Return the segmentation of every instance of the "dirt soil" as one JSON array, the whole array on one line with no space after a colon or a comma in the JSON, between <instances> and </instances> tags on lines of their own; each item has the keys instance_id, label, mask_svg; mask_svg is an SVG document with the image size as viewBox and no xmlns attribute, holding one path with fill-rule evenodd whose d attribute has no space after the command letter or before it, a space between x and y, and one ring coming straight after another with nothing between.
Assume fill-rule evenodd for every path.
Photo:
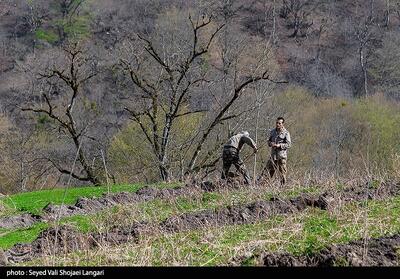
<instances>
[{"instance_id":1,"label":"dirt soil","mask_svg":"<svg viewBox=\"0 0 400 279\"><path fill-rule=\"evenodd\" d=\"M34 223L39 222L43 220L43 217L41 216L28 213L24 213L24 214L5 217L0 219L0 228L6 229L10 229L24 227L29 227L33 225Z\"/></svg>"},{"instance_id":2,"label":"dirt soil","mask_svg":"<svg viewBox=\"0 0 400 279\"><path fill-rule=\"evenodd\" d=\"M3 252L5 258L7 263L10 264L29 261L35 258L44 256L70 253L74 251L92 249L100 246L109 245L117 245L133 241L134 242L138 242L140 235L147 235L154 232L150 224L144 223L136 223L130 227L124 228L115 227L103 233L94 232L86 234L77 231L73 228L69 226L63 225L57 228L50 228L43 231L32 243L16 244L10 249Z\"/></svg>"},{"instance_id":3,"label":"dirt soil","mask_svg":"<svg viewBox=\"0 0 400 279\"><path fill-rule=\"evenodd\" d=\"M265 266L335 266L339 265L352 266L398 266L400 263L399 259L400 239L400 235L397 234L389 237L383 237L371 239L353 241L347 244L332 245L316 253L309 255L296 256L286 253L273 254L275 253L263 253L261 256L262 264Z\"/></svg>"}]
</instances>

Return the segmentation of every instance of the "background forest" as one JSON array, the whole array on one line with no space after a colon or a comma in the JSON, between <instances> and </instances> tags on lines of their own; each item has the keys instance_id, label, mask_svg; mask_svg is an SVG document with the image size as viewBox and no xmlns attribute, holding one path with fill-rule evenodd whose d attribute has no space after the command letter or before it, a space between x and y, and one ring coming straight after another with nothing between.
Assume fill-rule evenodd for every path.
<instances>
[{"instance_id":1,"label":"background forest","mask_svg":"<svg viewBox=\"0 0 400 279\"><path fill-rule=\"evenodd\" d=\"M219 177L221 167L221 147L231 134L247 129L260 147L256 160L246 147L243 156L249 170L253 170L255 162L258 174L265 165L269 151L266 144L268 130L274 127L276 117L284 116L294 144L289 152L289 180L306 179L351 179L357 177L400 178L400 1L392 0L347 1L313 0L235 0L194 1L172 0L0 0L0 193L8 193L57 187L70 183L77 186L184 180L195 177L210 178Z\"/></svg>"}]
</instances>

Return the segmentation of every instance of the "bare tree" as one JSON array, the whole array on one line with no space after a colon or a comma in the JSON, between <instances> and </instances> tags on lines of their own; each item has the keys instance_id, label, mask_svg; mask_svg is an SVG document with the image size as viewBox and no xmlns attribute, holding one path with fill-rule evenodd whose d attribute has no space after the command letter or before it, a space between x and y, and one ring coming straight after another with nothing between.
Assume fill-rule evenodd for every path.
<instances>
[{"instance_id":1,"label":"bare tree","mask_svg":"<svg viewBox=\"0 0 400 279\"><path fill-rule=\"evenodd\" d=\"M310 21L309 18L312 12L311 1L307 0L283 0L282 6L280 10L280 16L288 21L287 26L289 29L293 29L293 33L289 37L295 38L305 36L307 29L313 25L313 20Z\"/></svg>"},{"instance_id":2,"label":"bare tree","mask_svg":"<svg viewBox=\"0 0 400 279\"><path fill-rule=\"evenodd\" d=\"M142 60L138 57L133 63L127 60L121 59L119 64L135 86L140 90L142 99L144 100L145 106L139 111L126 108L129 112L132 118L140 127L150 145L158 161L158 166L162 180L169 180L169 172L167 164L168 150L171 129L174 122L177 118L200 112L204 110L190 110L185 112L182 110L187 103L191 89L198 84L206 81L202 75L194 76L192 69L196 67L199 59L207 53L213 40L218 32L222 29L223 25L216 28L205 42L200 42L200 32L209 26L211 19L207 18L199 19L194 22L190 16L193 44L186 54L186 58L173 65L175 61L169 61L163 58L163 54L158 50L153 42L143 36L138 35L139 40L145 52L155 65L160 74L157 79L149 80L149 78L143 75L143 66L148 61ZM143 120L144 117L149 121L151 128L150 132ZM161 117L163 122L162 127L159 127Z\"/></svg>"},{"instance_id":3,"label":"bare tree","mask_svg":"<svg viewBox=\"0 0 400 279\"><path fill-rule=\"evenodd\" d=\"M359 24L355 23L354 28L357 44L357 47L359 63L362 74L363 80L363 95L367 96L369 92L369 82L368 78L369 66L369 58L376 47L380 44L381 40L381 36L378 31L379 23L379 18L376 10L377 6L374 0L370 0L367 7L364 11L361 11L361 17L357 19Z\"/></svg>"},{"instance_id":4,"label":"bare tree","mask_svg":"<svg viewBox=\"0 0 400 279\"><path fill-rule=\"evenodd\" d=\"M85 138L94 139L87 135L87 128L92 124L79 122L74 114L74 109L82 90L82 86L99 73L92 63L97 63L86 56L79 44L75 43L62 49L66 56L66 67L59 65L54 65L46 69L45 72L39 73L39 79L45 79L49 82L60 82L64 84L69 92L67 99L68 103L65 108L60 108L52 102L51 98L47 92L42 93L46 108L40 107L41 108L27 107L22 108L23 111L31 111L38 114L46 115L53 120L60 133L64 133L73 143L75 151L78 155L78 160L81 166L81 171L74 171L63 166L50 157L48 159L61 173L70 175L76 179L83 181L89 181L95 185L99 185L100 181L84 151L83 142Z\"/></svg>"},{"instance_id":5,"label":"bare tree","mask_svg":"<svg viewBox=\"0 0 400 279\"><path fill-rule=\"evenodd\" d=\"M358 43L358 49L359 61L361 69L363 76L363 87L364 95L367 96L368 94L368 77L367 72L368 74L367 57L367 50L368 44L371 40L371 28L373 24L373 19L372 17L368 17L364 23L363 25L356 29L355 33Z\"/></svg>"}]
</instances>

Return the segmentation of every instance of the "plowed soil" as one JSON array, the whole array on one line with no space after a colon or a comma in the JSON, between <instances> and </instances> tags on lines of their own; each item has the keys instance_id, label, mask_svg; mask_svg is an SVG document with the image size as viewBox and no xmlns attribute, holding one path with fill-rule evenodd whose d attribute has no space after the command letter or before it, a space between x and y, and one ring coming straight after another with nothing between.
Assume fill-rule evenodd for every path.
<instances>
[{"instance_id":1,"label":"plowed soil","mask_svg":"<svg viewBox=\"0 0 400 279\"><path fill-rule=\"evenodd\" d=\"M398 266L399 264L400 235L397 234L389 237L382 237L378 238L354 241L347 244L332 245L315 254L300 256L296 256L286 253L279 254L265 253L261 256L263 265L268 266L333 266L337 265L354 266Z\"/></svg>"},{"instance_id":2,"label":"plowed soil","mask_svg":"<svg viewBox=\"0 0 400 279\"><path fill-rule=\"evenodd\" d=\"M303 210L309 207L316 207L324 210L328 209L339 201L358 201L368 199L380 199L399 194L400 184L386 183L377 188L369 187L356 187L339 192L322 194L317 196L312 196L304 194L292 199L284 200L277 198L272 198L267 201L258 201L245 205L230 206L213 210L206 210L173 216L160 223L137 222L128 228L116 226L105 233L95 233L83 234L75 231L68 227L51 228L42 232L36 240L29 244L18 244L4 252L8 262L14 263L31 260L33 258L48 254L55 254L93 248L103 244L117 245L131 241L139 241L141 236L153 235L159 233L173 233L190 230L227 225L236 225L253 223L261 220L265 220L277 214L292 214ZM287 254L265 254L262 261L266 265L333 265L340 261L344 261L350 265L393 265L397 260L394 250L399 244L399 235L391 238L382 238L364 243L356 242L345 245L332 246L318 254L310 256L297 257ZM73 214L94 212L118 203L127 203L150 200L156 198L169 198L183 195L188 192L187 187L172 189L160 189L148 187L140 190L136 193L120 193L93 199L82 198L73 206L65 206L63 210L64 214ZM50 217L57 213L59 207L52 208L48 206L45 210ZM201 184L207 186L205 190L210 191L210 184Z\"/></svg>"}]
</instances>

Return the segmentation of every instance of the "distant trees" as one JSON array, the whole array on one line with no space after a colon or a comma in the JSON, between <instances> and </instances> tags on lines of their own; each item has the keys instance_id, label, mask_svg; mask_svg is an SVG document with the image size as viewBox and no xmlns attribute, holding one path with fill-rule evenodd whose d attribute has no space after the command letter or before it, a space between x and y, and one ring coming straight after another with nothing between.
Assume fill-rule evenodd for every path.
<instances>
[{"instance_id":1,"label":"distant trees","mask_svg":"<svg viewBox=\"0 0 400 279\"><path fill-rule=\"evenodd\" d=\"M399 47L400 41L400 35L396 32L390 32L387 37L383 38L382 47L378 49L371 55L370 64L368 71L372 81L377 89L378 90L398 99L400 98L399 89L400 91L400 51Z\"/></svg>"},{"instance_id":2,"label":"distant trees","mask_svg":"<svg viewBox=\"0 0 400 279\"><path fill-rule=\"evenodd\" d=\"M88 23L86 19L79 16L79 14L86 0L55 0L55 5L59 11L61 17L55 20L58 32L59 42L63 42L67 37L74 37L85 36L88 31Z\"/></svg>"},{"instance_id":3,"label":"distant trees","mask_svg":"<svg viewBox=\"0 0 400 279\"><path fill-rule=\"evenodd\" d=\"M82 12L87 0L53 0L47 1L39 0L33 1L29 0L26 1L27 9L26 13L23 18L24 18L27 25L29 25L29 32L32 37L35 44L40 41L46 42L52 44L61 44L68 38L74 38L86 36L89 31L88 24L89 26L88 15L87 11L84 15L79 14Z\"/></svg>"},{"instance_id":4,"label":"distant trees","mask_svg":"<svg viewBox=\"0 0 400 279\"><path fill-rule=\"evenodd\" d=\"M281 8L279 12L280 17L281 17L287 21L287 27L293 30L293 33L289 37L295 38L305 36L308 28L310 28L313 24L311 17L311 13L313 8L312 3L314 1L306 0L283 0Z\"/></svg>"},{"instance_id":5,"label":"distant trees","mask_svg":"<svg viewBox=\"0 0 400 279\"><path fill-rule=\"evenodd\" d=\"M373 41L373 32L372 30L374 22L374 18L370 16L365 19L365 21L361 23L361 25L356 27L355 30L356 39L358 43L358 51L360 67L362 72L363 78L363 92L364 96L367 96L369 91L368 88L368 66L367 61L368 51L372 41Z\"/></svg>"}]
</instances>

